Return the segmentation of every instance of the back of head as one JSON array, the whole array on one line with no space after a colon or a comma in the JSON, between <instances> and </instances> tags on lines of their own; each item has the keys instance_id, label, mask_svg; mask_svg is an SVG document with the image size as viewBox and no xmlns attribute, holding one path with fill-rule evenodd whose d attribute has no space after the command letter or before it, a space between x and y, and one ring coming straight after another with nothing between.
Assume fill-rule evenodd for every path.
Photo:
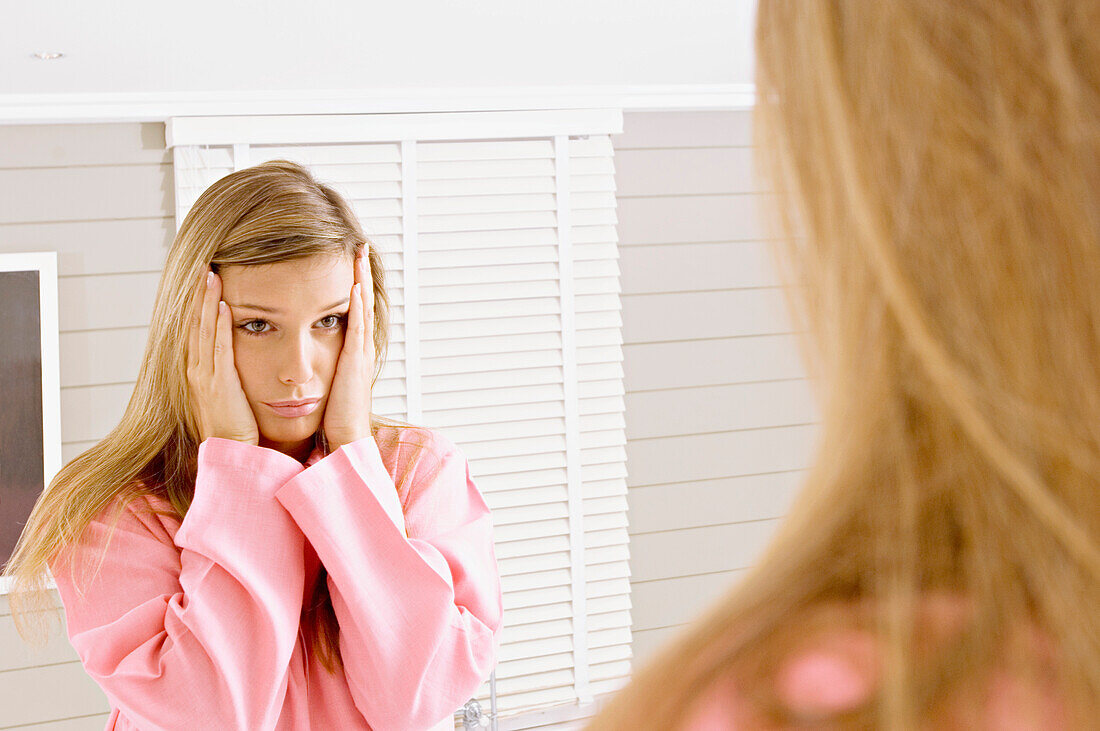
<instances>
[{"instance_id":1,"label":"back of head","mask_svg":"<svg viewBox=\"0 0 1100 731\"><path fill-rule=\"evenodd\" d=\"M806 622L869 632L883 660L869 696L833 720L840 725L902 727L949 722L963 698L977 698L1006 666L1034 681L1051 672L1070 716L1083 726L1100 710L1100 645L1095 608L1100 605L1100 500L1100 286L1100 35L1100 5L1093 2L760 0L758 12L755 134L781 204L786 272L797 329L805 331L805 361L818 389L822 418L817 449L798 500L769 548L745 580L657 654L589 728L670 728L717 678L731 678L747 703L776 722L794 722L789 704L775 691L778 669L806 645ZM966 612L945 635L924 610L931 596L951 596ZM872 607L870 613L822 611L837 606ZM1037 635L1053 654L1035 652Z\"/></svg>"}]
</instances>

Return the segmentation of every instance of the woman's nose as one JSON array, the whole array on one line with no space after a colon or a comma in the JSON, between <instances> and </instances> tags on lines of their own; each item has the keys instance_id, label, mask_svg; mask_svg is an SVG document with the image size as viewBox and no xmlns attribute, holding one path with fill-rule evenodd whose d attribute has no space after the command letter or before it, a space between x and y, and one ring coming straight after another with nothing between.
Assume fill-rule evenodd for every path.
<instances>
[{"instance_id":1,"label":"woman's nose","mask_svg":"<svg viewBox=\"0 0 1100 731\"><path fill-rule=\"evenodd\" d=\"M307 334L288 338L279 361L279 371L278 376L281 382L288 383L305 383L313 378L313 352L314 344L311 336Z\"/></svg>"}]
</instances>

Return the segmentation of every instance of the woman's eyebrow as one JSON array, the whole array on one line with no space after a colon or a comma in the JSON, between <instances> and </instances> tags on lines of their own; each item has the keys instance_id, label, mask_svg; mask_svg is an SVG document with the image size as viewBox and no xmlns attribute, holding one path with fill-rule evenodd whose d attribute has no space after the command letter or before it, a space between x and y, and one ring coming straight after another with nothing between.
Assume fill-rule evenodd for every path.
<instances>
[{"instance_id":1,"label":"woman's eyebrow","mask_svg":"<svg viewBox=\"0 0 1100 731\"><path fill-rule=\"evenodd\" d=\"M234 308L244 308L256 310L272 314L283 314L281 310L258 305L241 303L229 305ZM331 310L349 303L349 299L345 298L339 301L321 309L321 311Z\"/></svg>"}]
</instances>

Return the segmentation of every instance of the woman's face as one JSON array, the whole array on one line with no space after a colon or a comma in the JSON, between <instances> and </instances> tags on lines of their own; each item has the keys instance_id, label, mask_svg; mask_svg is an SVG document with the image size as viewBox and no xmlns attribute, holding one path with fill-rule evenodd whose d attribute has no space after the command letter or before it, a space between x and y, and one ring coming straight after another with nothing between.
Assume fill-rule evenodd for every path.
<instances>
[{"instance_id":1,"label":"woman's face","mask_svg":"<svg viewBox=\"0 0 1100 731\"><path fill-rule=\"evenodd\" d=\"M313 435L321 425L344 336L350 291L354 282L353 261L349 258L318 255L309 258L264 265L223 266L219 272L223 283L223 298L231 309L235 363L245 395L255 415L262 445L302 458L308 455ZM319 398L310 414L293 415L273 409L271 403Z\"/></svg>"}]
</instances>

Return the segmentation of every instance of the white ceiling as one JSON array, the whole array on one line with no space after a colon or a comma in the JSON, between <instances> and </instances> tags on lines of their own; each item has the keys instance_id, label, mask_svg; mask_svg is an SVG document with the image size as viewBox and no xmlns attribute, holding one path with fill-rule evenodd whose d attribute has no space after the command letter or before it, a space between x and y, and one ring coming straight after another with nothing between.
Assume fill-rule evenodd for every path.
<instances>
[{"instance_id":1,"label":"white ceiling","mask_svg":"<svg viewBox=\"0 0 1100 731\"><path fill-rule=\"evenodd\" d=\"M748 84L752 78L751 22L756 0L398 0L361 2L317 0L311 2L198 0L168 4L151 0L86 1L28 0L4 3L0 20L0 107L57 101L121 99L133 94L202 95L215 100L223 92L289 95L347 91L351 94L415 94L420 90L504 90L587 86L628 87ZM32 57L37 52L62 52L65 57L45 62Z\"/></svg>"}]
</instances>

